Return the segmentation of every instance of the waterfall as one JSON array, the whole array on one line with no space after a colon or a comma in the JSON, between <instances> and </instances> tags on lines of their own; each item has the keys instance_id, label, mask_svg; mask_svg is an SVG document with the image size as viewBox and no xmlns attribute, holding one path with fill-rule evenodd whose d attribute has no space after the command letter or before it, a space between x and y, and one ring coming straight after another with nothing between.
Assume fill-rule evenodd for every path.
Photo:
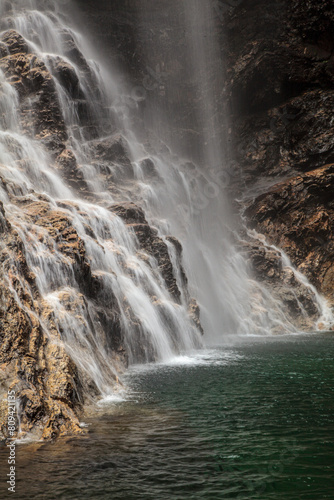
<instances>
[{"instance_id":1,"label":"waterfall","mask_svg":"<svg viewBox=\"0 0 334 500\"><path fill-rule=\"evenodd\" d=\"M191 293L199 302L206 343L219 344L230 335L245 334L292 333L305 326L297 326L284 310L281 298L276 297L269 288L255 279L243 252L239 250L238 219L231 211L228 190L230 180L238 180L237 162L233 161L233 149L229 135L230 129L228 113L223 108L222 90L224 86L224 75L215 2L204 2L200 0L186 0L181 3L176 1L163 4L164 13L151 1L145 2L136 14L136 22L142 25L142 30L137 27L137 43L143 48L146 73L141 88L136 87L122 97L121 102L133 101L126 111L122 108L124 133L132 147L132 159L137 168L137 193L151 222L160 226L162 233L175 235L182 243L184 254L184 263ZM328 317L328 307L324 299L319 299L312 289L312 299L319 310L319 317ZM182 140L170 131L174 128L193 130L194 134ZM175 99L174 93L183 81L185 88L171 110L168 98ZM148 158L156 177L146 180L144 170ZM162 83L164 96L159 99L159 89ZM306 328L317 327L310 319ZM175 76L175 65L180 67L179 73ZM320 321L328 327L332 321ZM175 126L175 115L181 117ZM188 106L181 101L188 97ZM143 135L143 115L146 128ZM146 78L153 80L147 85ZM299 314L305 314L302 307Z\"/></svg>"},{"instance_id":2,"label":"waterfall","mask_svg":"<svg viewBox=\"0 0 334 500\"><path fill-rule=\"evenodd\" d=\"M202 344L195 303L189 295L181 263L178 242L161 234L158 229L148 225L141 209L133 204L126 204L134 179L133 167L128 157L130 147L125 137L115 133L115 125L119 120L112 105L114 84L110 76L104 77L103 70L89 56L82 36L72 28L55 12L38 8L37 2L18 2L1 4L1 36L4 42L2 63L0 67L0 198L4 205L7 220L22 242L27 266L36 283L37 291L26 289L27 303L19 298L12 275L20 275L19 265L12 256L6 284L23 310L37 321L51 344L64 346L85 379L92 381L101 395L109 394L117 377L118 359L123 356L130 363L169 359L180 352L198 348ZM12 63L24 65L26 74L21 81L14 81ZM117 178L124 180L124 189L117 187ZM35 304L37 292L41 306L27 306ZM106 166L103 155L112 157ZM110 181L113 189L108 189L107 177Z\"/></svg>"},{"instance_id":3,"label":"waterfall","mask_svg":"<svg viewBox=\"0 0 334 500\"><path fill-rule=\"evenodd\" d=\"M183 69L181 75L191 81L191 97L196 104L192 116L193 122L184 124L185 128L196 127L196 140L189 145L186 140L181 141L171 133L172 126L162 106L158 107L154 94L150 89L159 86L161 77L153 69L157 66L150 57L153 45L158 56L164 53L163 41L160 46L158 40L145 39L145 35L139 35L137 42L144 47L147 77L154 82L147 85L144 77L142 90L136 86L121 98L120 102L134 101L123 114L123 131L132 147L132 161L136 166L137 194L152 224L158 225L163 233L175 235L182 243L184 254L184 263L191 293L199 301L206 342L215 344L220 343L223 337L230 334L254 332L254 323L248 320L248 310L250 287L245 260L233 245L235 221L231 213L225 188L228 182L228 143L221 131L228 129L228 120L225 114L225 123L221 124L217 111L217 97L223 78L223 68L217 68L218 81L212 82L211 58L219 58L219 42L215 28L215 10L210 2L197 1L172 2L165 6L168 13L163 19L164 24L160 26L162 12L151 2L146 2L137 14L138 19L145 27L151 24L158 33L168 28L172 34L168 42L175 45L172 55L178 52L177 41L172 38L178 32L184 33L182 40L183 52L178 59ZM168 76L171 71L162 56L160 64L160 73ZM152 180L144 175L148 160L155 174ZM168 15L174 11L179 23L176 28ZM168 90L172 93L179 83L175 80L171 80ZM145 106L137 99L137 95L145 95ZM142 128L143 120L146 127L144 135Z\"/></svg>"},{"instance_id":4,"label":"waterfall","mask_svg":"<svg viewBox=\"0 0 334 500\"><path fill-rule=\"evenodd\" d=\"M193 154L178 141L168 137L169 122L151 108L146 116L149 141L143 141L140 101L133 98L95 58L93 50L82 35L65 20L53 2L17 1L1 3L0 116L0 196L10 228L20 240L32 285L20 284L25 290L24 301L17 289L21 268L14 255L9 259L6 285L23 311L38 324L51 344L64 347L82 375L83 382L94 383L99 394L105 395L111 392L122 362L135 363L169 359L179 353L202 347L198 307L194 296L198 299L207 342L217 343L224 334L268 332L275 325L286 331L294 330L270 292L251 278L246 260L236 244L235 220L225 191L229 153L228 140L217 131L228 130L228 119L222 124L215 115L217 90L222 80L213 82L209 62L212 57L219 59L219 45L216 37L214 9L210 2L190 0L182 3L182 14L187 70L193 77L192 90L199 99L195 114L198 142ZM134 104L129 108L123 106L125 97ZM158 120L157 133L151 132Z\"/></svg>"}]
</instances>

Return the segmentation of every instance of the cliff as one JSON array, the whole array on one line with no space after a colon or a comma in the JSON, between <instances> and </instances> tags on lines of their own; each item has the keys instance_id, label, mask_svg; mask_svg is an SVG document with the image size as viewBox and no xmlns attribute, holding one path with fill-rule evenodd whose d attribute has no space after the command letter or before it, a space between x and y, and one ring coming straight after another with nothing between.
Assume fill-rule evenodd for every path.
<instances>
[{"instance_id":1,"label":"cliff","mask_svg":"<svg viewBox=\"0 0 334 500\"><path fill-rule=\"evenodd\" d=\"M219 116L216 141L223 143L227 162L224 180L228 192L237 214L246 217L247 226L266 237L267 241L249 237L241 223L240 230L243 241L241 249L247 257L254 277L263 282L282 300L293 293L304 297L302 302L308 302L308 293L301 292L300 285L282 280L283 264L279 262L280 272L272 265L270 245L275 245L285 251L293 263L329 301L333 301L333 212L332 195L333 125L332 121L334 62L333 13L331 1L318 2L247 0L226 1L218 0L213 2L216 36L220 44L220 52L209 61L208 77L216 91L214 113ZM175 143L182 144L181 151L200 159L199 149L203 149L193 102L198 106L203 97L194 90L191 74L187 67L182 5L178 2L157 3L149 0L124 2L114 0L113 15L104 19L95 10L92 2L86 2L81 11L93 31L99 25L101 47L117 46L118 59L126 69L133 86L142 86L148 75L151 84L142 104L144 118L146 109L159 110ZM288 299L287 312L300 328L306 327L297 321L302 315L297 303ZM277 260L282 260L277 250ZM268 273L274 277L268 281ZM229 119L226 127L226 114Z\"/></svg>"},{"instance_id":2,"label":"cliff","mask_svg":"<svg viewBox=\"0 0 334 500\"><path fill-rule=\"evenodd\" d=\"M281 248L288 254L294 265L332 302L334 298L333 219L333 141L334 133L332 115L333 104L334 52L334 15L331 1L315 2L285 1L271 2L245 0L229 11L224 20L227 31L228 48L225 54L229 62L227 84L232 114L232 124L237 164L242 172L242 184L234 186L238 197L242 199L241 208L247 219L249 227L266 236L267 240Z\"/></svg>"}]
</instances>

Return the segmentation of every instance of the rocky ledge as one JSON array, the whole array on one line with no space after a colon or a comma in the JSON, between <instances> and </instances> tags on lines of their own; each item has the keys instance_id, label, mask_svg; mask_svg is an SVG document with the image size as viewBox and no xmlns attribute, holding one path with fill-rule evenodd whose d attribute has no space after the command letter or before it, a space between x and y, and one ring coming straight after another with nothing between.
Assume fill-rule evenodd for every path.
<instances>
[{"instance_id":1,"label":"rocky ledge","mask_svg":"<svg viewBox=\"0 0 334 500\"><path fill-rule=\"evenodd\" d=\"M22 436L28 433L38 438L51 439L59 435L81 432L78 417L80 407L78 370L66 352L60 338L60 334L53 322L52 310L44 303L39 295L35 282L35 277L30 271L25 257L23 241L16 230L12 228L5 216L2 204L1 206L0 281L2 285L0 291L1 310L0 315L0 374L1 390L0 429L2 437L8 437L7 412L7 391L14 390L17 399L20 403L20 423ZM42 319L48 323L51 336L46 336L41 324ZM77 255L73 258L79 258L80 250L78 244ZM36 206L30 208L37 215Z\"/></svg>"}]
</instances>

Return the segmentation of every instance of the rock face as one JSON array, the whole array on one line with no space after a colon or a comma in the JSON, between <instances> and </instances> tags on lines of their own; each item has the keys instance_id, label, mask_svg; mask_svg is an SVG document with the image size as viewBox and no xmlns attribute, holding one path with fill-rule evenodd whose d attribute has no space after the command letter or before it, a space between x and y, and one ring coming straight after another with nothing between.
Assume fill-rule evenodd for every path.
<instances>
[{"instance_id":1,"label":"rock face","mask_svg":"<svg viewBox=\"0 0 334 500\"><path fill-rule=\"evenodd\" d=\"M0 331L1 347L0 351L1 369L1 432L4 437L8 437L8 427L6 423L7 391L15 389L16 400L20 401L21 429L23 436L27 433L46 439L52 439L57 436L69 433L80 433L78 414L80 408L79 399L80 394L77 368L61 345L59 333L55 327L51 328L53 337L47 338L43 332L38 316L44 317L46 321L52 322L52 313L43 303L35 285L35 277L29 270L25 257L23 243L19 236L2 214L2 227L0 253L1 270L0 281L2 285L0 293Z\"/></svg>"},{"instance_id":2,"label":"rock face","mask_svg":"<svg viewBox=\"0 0 334 500\"><path fill-rule=\"evenodd\" d=\"M242 170L242 183L236 183L230 188L242 201L241 206L251 227L266 236L268 241L283 249L289 256L294 264L329 300L333 301L333 145L334 131L332 122L334 62L334 40L333 36L334 18L331 2L304 2L292 1L266 2L259 0L255 2L244 0L226 14L223 21L224 27L227 32L228 50L224 53L229 62L226 85L233 117L231 121L237 159L236 166Z\"/></svg>"},{"instance_id":3,"label":"rock face","mask_svg":"<svg viewBox=\"0 0 334 500\"><path fill-rule=\"evenodd\" d=\"M307 331L313 329L319 318L319 307L315 299L315 295L313 290L299 279L297 279L295 272L286 264L282 258L281 250L276 248L259 238L244 241L241 250L244 252L250 268L256 280L251 288L256 303L256 297L259 293L259 287L270 291L270 297L269 307L276 313L276 318L272 322L271 333L278 334L295 329L299 331ZM267 313L269 317L271 312L269 309ZM255 315L257 308L255 303Z\"/></svg>"},{"instance_id":4,"label":"rock face","mask_svg":"<svg viewBox=\"0 0 334 500\"><path fill-rule=\"evenodd\" d=\"M35 138L41 140L48 146L56 151L61 149L62 145L67 138L65 127L56 92L54 82L50 73L43 62L37 55L28 52L28 47L19 33L14 30L6 31L2 36L2 40L10 53L0 60L0 67L3 71L7 79L15 88L20 96L22 113L21 118L24 131L30 135L32 132ZM34 100L34 107L31 109L30 99Z\"/></svg>"},{"instance_id":5,"label":"rock face","mask_svg":"<svg viewBox=\"0 0 334 500\"><path fill-rule=\"evenodd\" d=\"M284 250L292 259L295 264L324 295L333 300L334 296L333 280L334 270L333 253L334 249L333 234L334 226L333 199L332 194L334 187L334 165L331 164L292 178L275 186L268 192L258 197L250 205L245 212L252 226L265 235L276 245Z\"/></svg>"},{"instance_id":6,"label":"rock face","mask_svg":"<svg viewBox=\"0 0 334 500\"><path fill-rule=\"evenodd\" d=\"M331 171L329 166L333 161L333 130L334 24L333 6L331 1L244 0L229 2L219 1L212 2L216 18L221 54L208 63L209 77L217 89L215 114L220 115L222 125L226 111L230 115L229 130L220 129L221 136L228 136L231 143L227 184L231 197L239 200L235 205L236 210L246 214L251 227L266 236L269 242L282 247L294 264L329 300L333 300L332 267L332 240ZM198 142L195 126L196 118L193 114L194 91L185 62L185 34L180 28L184 14L179 2L159 2L159 10L154 2L131 1L125 3L115 0L113 4L105 2L104 9L114 9L114 16L103 19L89 0L81 9L93 31L99 25L101 33L100 44L115 47L115 40L122 40L117 52L122 64L127 68L133 84L145 88L147 97L142 106L149 100L165 111L170 128L175 128L181 141L189 143L194 151ZM249 256L254 276L261 276L253 260L255 238L247 240L251 248ZM225 80L222 86L218 75L223 59L226 70ZM263 254L263 241L257 239L258 254ZM149 59L149 73L144 55ZM151 84L146 90L147 76ZM275 273L275 265L270 271Z\"/></svg>"}]
</instances>

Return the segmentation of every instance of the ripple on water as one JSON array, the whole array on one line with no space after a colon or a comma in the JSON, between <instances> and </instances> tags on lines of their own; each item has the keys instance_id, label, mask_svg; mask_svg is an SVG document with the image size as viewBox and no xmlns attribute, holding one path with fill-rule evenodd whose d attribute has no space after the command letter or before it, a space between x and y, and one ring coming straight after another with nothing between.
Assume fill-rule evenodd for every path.
<instances>
[{"instance_id":1,"label":"ripple on water","mask_svg":"<svg viewBox=\"0 0 334 500\"><path fill-rule=\"evenodd\" d=\"M251 340L225 349L215 349L180 357L160 366L133 367L125 377L127 390L101 402L96 413L83 420L89 425L87 438L69 439L53 444L38 443L18 446L18 490L20 499L117 499L121 500L146 499L172 500L176 499L313 500L333 498L333 434L334 428L333 371L334 336L318 335L266 341ZM4 458L7 450L1 449L0 453Z\"/></svg>"}]
</instances>

